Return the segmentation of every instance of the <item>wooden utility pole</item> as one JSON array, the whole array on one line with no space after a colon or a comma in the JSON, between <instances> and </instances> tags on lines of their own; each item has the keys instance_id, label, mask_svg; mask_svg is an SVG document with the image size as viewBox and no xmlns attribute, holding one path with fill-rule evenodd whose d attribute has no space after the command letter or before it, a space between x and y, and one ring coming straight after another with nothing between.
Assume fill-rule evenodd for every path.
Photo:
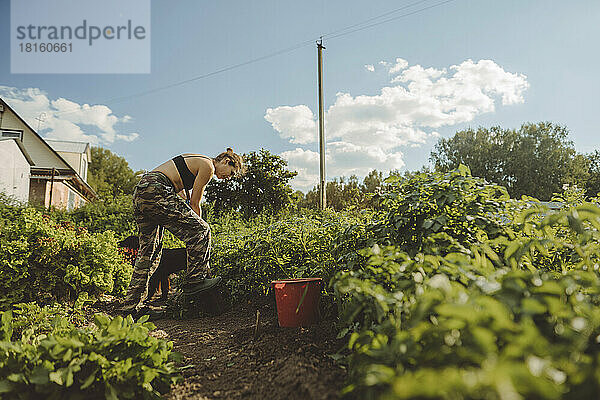
<instances>
[{"instance_id":1,"label":"wooden utility pole","mask_svg":"<svg viewBox=\"0 0 600 400\"><path fill-rule=\"evenodd\" d=\"M326 208L326 186L325 163L325 149L324 126L323 94L323 85L322 50L326 48L322 44L322 36L318 42L317 40L318 56L318 86L319 108L319 139L320 161L320 209L322 210Z\"/></svg>"},{"instance_id":2,"label":"wooden utility pole","mask_svg":"<svg viewBox=\"0 0 600 400\"><path fill-rule=\"evenodd\" d=\"M54 183L55 170L54 166L52 169L52 173L50 189L49 204L48 209L50 210L52 206L53 189Z\"/></svg>"}]
</instances>

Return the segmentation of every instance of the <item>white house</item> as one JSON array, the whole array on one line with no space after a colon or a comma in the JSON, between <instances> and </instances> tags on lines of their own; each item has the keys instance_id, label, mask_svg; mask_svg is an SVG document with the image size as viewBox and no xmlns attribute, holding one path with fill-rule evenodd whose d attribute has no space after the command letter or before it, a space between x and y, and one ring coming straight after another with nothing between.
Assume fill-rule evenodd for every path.
<instances>
[{"instance_id":1,"label":"white house","mask_svg":"<svg viewBox=\"0 0 600 400\"><path fill-rule=\"evenodd\" d=\"M0 141L0 158L1 162L0 173L0 191L2 191L7 195L21 202L27 202L29 198L30 167L33 165L33 161L25 149L22 143L19 139L6 139Z\"/></svg>"},{"instance_id":2,"label":"white house","mask_svg":"<svg viewBox=\"0 0 600 400\"><path fill-rule=\"evenodd\" d=\"M91 149L90 144L85 142L63 141L44 139L64 160L68 162L71 167L77 172L84 181L87 181L87 176L88 166L91 160Z\"/></svg>"},{"instance_id":3,"label":"white house","mask_svg":"<svg viewBox=\"0 0 600 400\"><path fill-rule=\"evenodd\" d=\"M22 201L49 207L73 209L97 198L96 192L86 183L87 173L87 167L91 159L89 144L57 141L46 141L36 133L4 100L0 98L0 190ZM29 164L27 169L25 161Z\"/></svg>"}]
</instances>

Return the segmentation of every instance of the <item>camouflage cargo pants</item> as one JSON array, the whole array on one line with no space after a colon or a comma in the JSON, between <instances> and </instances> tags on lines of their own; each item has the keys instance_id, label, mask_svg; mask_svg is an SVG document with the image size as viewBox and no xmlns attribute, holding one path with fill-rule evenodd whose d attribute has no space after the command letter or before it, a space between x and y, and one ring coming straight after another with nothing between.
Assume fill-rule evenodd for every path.
<instances>
[{"instance_id":1,"label":"camouflage cargo pants","mask_svg":"<svg viewBox=\"0 0 600 400\"><path fill-rule=\"evenodd\" d=\"M159 172L149 172L143 176L135 189L133 197L135 219L139 228L139 249L132 277L123 306L124 310L140 308L147 297L149 279L159 265L162 249L162 239L165 228L186 244L188 263L186 281L193 281L205 278L210 272L211 231L208 223L195 213L187 203L175 193L175 189L169 178Z\"/></svg>"}]
</instances>

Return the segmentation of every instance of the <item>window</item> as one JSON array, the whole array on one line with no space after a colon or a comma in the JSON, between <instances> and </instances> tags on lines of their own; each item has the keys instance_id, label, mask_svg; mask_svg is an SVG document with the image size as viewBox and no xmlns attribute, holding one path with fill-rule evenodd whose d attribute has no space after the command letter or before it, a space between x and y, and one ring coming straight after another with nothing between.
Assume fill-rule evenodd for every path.
<instances>
[{"instance_id":1,"label":"window","mask_svg":"<svg viewBox=\"0 0 600 400\"><path fill-rule=\"evenodd\" d=\"M0 131L1 133L0 137L3 138L18 139L22 140L23 138L23 131L19 130L7 130L5 129Z\"/></svg>"},{"instance_id":2,"label":"window","mask_svg":"<svg viewBox=\"0 0 600 400\"><path fill-rule=\"evenodd\" d=\"M68 202L67 209L70 211L74 209L75 201L75 195L72 190L69 190L68 198Z\"/></svg>"}]
</instances>

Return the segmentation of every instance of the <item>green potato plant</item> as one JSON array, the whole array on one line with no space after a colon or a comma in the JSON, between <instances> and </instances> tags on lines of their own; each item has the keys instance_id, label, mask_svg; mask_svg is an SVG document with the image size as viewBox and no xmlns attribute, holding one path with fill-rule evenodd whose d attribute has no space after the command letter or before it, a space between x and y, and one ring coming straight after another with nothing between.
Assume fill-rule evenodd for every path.
<instances>
[{"instance_id":1,"label":"green potato plant","mask_svg":"<svg viewBox=\"0 0 600 400\"><path fill-rule=\"evenodd\" d=\"M1 316L0 335L0 399L75 399L94 398L119 399L158 399L174 384L182 379L175 362L180 361L180 356L172 351L173 344L148 334L156 327L145 316L135 323L130 315L125 319L119 316L111 318L103 314L95 314L93 326L79 328L70 323L65 315L57 315L52 319L50 329L44 333L25 329L22 335L13 335L14 323L19 324L18 318L14 321L12 311L4 311Z\"/></svg>"},{"instance_id":2,"label":"green potato plant","mask_svg":"<svg viewBox=\"0 0 600 400\"><path fill-rule=\"evenodd\" d=\"M345 393L364 399L432 398L459 399L519 399L592 398L599 391L600 361L600 315L597 307L600 301L600 276L598 271L600 208L592 203L572 204L555 213L529 200L497 202L495 189L463 184L464 191L456 191L458 207L438 208L428 200L437 195L424 191L414 180L399 183L398 192L389 194L386 223L401 222L398 226L379 223L374 234L378 243L362 251L365 261L338 272L332 281L335 294L340 300L341 334L349 336L347 361L350 375ZM469 176L459 170L449 174L416 177L421 180L439 182L447 188ZM437 229L425 221L434 219L445 216L445 224ZM484 197L478 197L468 190L473 188ZM476 222L478 216L488 221ZM405 185L413 190L407 193Z\"/></svg>"}]
</instances>

